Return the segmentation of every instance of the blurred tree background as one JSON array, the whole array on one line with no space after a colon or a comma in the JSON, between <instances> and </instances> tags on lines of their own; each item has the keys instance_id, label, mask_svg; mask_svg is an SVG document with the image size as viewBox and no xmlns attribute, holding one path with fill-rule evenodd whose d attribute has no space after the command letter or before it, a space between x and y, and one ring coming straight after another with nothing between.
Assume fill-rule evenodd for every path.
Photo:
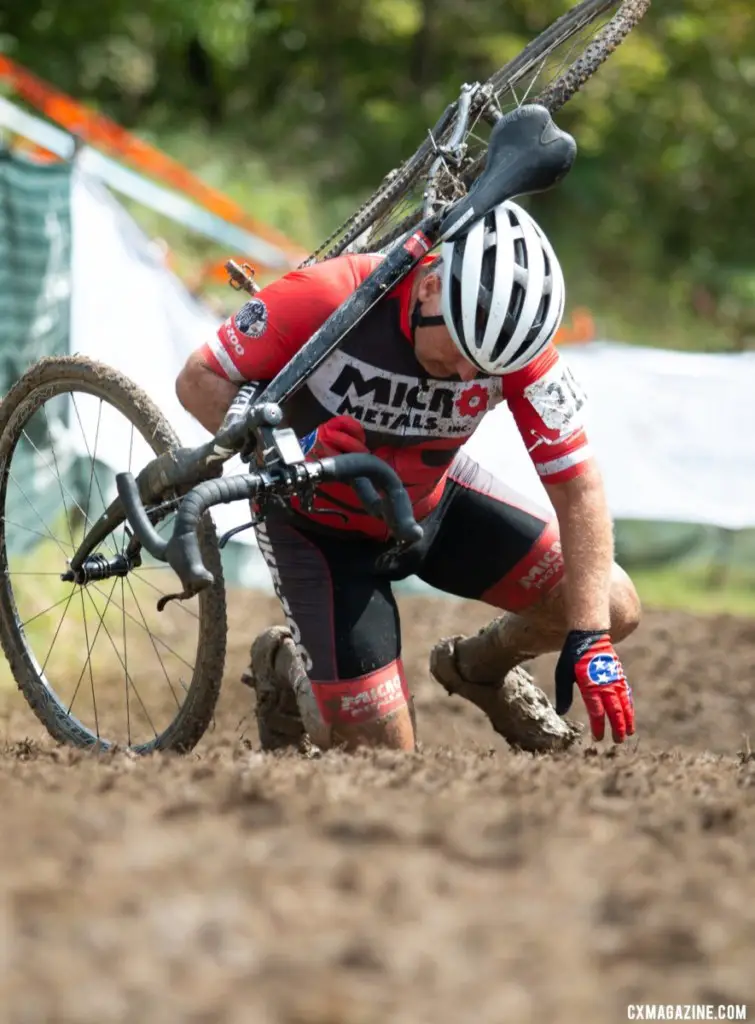
<instances>
[{"instance_id":1,"label":"blurred tree background","mask_svg":"<svg viewBox=\"0 0 755 1024\"><path fill-rule=\"evenodd\" d=\"M567 0L144 0L136 6L129 0L4 0L0 9L0 51L160 146L306 246L312 246L413 150L463 81L484 80L571 4ZM755 199L755 139L751 112L755 95L755 4L750 0L656 0L642 24L557 119L576 136L581 151L575 169L558 190L536 200L536 214L552 234L565 264L572 303L591 305L604 335L651 344L741 348L755 342L755 266L750 209Z\"/></svg>"}]
</instances>

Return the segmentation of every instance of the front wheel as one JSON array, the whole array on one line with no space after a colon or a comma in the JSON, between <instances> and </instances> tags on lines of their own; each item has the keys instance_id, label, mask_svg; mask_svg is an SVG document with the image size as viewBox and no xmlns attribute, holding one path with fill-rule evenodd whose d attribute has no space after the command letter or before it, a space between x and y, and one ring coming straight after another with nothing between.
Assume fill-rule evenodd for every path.
<instances>
[{"instance_id":1,"label":"front wheel","mask_svg":"<svg viewBox=\"0 0 755 1024\"><path fill-rule=\"evenodd\" d=\"M116 370L83 357L41 359L19 379L0 405L0 639L13 678L37 717L55 740L85 748L127 747L140 754L160 749L187 752L201 739L212 718L222 680L226 643L226 602L220 555L212 519L206 515L199 529L202 555L216 582L190 601L169 603L162 613L155 608L160 597L183 589L171 568L138 551L125 524L116 527L98 549L97 569L83 585L61 579L85 533L116 495L115 473L125 471L137 472L156 455L178 445L178 439L159 409L142 390ZM157 529L169 534L174 515L169 506Z\"/></svg>"}]
</instances>

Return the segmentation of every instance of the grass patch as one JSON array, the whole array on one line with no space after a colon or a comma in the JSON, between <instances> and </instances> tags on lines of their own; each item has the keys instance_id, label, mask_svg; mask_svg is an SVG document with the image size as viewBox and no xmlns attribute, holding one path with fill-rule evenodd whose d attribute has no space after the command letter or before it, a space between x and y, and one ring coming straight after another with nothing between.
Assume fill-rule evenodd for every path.
<instances>
[{"instance_id":1,"label":"grass patch","mask_svg":"<svg viewBox=\"0 0 755 1024\"><path fill-rule=\"evenodd\" d=\"M643 603L646 607L683 610L699 614L720 614L724 613L748 616L755 616L755 574L733 568L720 568L713 573L706 567L635 570L630 573Z\"/></svg>"}]
</instances>

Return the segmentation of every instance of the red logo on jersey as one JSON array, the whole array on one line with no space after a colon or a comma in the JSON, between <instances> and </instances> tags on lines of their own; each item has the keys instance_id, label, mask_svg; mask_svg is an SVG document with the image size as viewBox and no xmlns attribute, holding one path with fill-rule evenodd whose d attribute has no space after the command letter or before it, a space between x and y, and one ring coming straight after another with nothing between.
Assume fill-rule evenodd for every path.
<instances>
[{"instance_id":1,"label":"red logo on jersey","mask_svg":"<svg viewBox=\"0 0 755 1024\"><path fill-rule=\"evenodd\" d=\"M465 416L475 416L485 411L488 407L490 399L489 393L487 388L481 384L477 383L471 385L460 393L456 400L456 407L460 415Z\"/></svg>"}]
</instances>

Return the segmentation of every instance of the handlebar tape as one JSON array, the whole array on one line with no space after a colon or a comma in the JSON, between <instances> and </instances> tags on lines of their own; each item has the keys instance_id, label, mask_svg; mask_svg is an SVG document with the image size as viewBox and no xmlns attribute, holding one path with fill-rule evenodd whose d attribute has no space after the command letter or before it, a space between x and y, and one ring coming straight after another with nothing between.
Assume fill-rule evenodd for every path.
<instances>
[{"instance_id":1,"label":"handlebar tape","mask_svg":"<svg viewBox=\"0 0 755 1024\"><path fill-rule=\"evenodd\" d=\"M386 500L383 504L383 512L387 525L396 538L403 543L410 544L420 540L423 535L422 527L416 522L408 494L399 477L391 467L374 455L354 453L325 458L321 462L322 472L321 481L351 482L356 478L363 477L385 493Z\"/></svg>"},{"instance_id":2,"label":"handlebar tape","mask_svg":"<svg viewBox=\"0 0 755 1024\"><path fill-rule=\"evenodd\" d=\"M145 549L157 559L169 562L190 595L214 583L214 576L204 567L197 531L201 518L210 507L252 497L271 481L256 473L206 480L198 484L181 500L171 538L167 542L155 529L140 497L137 483L132 474L123 473L116 476L118 492L135 535ZM357 453L325 458L319 464L318 480L351 483L360 478L369 483L374 499L380 500L380 508L388 528L399 541L409 546L423 537L422 527L416 522L409 497L399 477L391 467L374 455ZM375 488L383 492L385 497L381 500Z\"/></svg>"},{"instance_id":3,"label":"handlebar tape","mask_svg":"<svg viewBox=\"0 0 755 1024\"><path fill-rule=\"evenodd\" d=\"M127 519L142 547L159 560L165 560L168 543L156 530L149 518L140 496L137 482L133 475L129 472L117 474L115 478L118 493L125 510Z\"/></svg>"},{"instance_id":4,"label":"handlebar tape","mask_svg":"<svg viewBox=\"0 0 755 1024\"><path fill-rule=\"evenodd\" d=\"M214 577L204 566L201 554L197 530L202 516L212 506L252 497L260 488L261 480L258 474L249 474L226 477L202 482L193 488L181 501L171 539L167 545L166 555L168 561L188 590L201 589L214 582Z\"/></svg>"}]
</instances>

